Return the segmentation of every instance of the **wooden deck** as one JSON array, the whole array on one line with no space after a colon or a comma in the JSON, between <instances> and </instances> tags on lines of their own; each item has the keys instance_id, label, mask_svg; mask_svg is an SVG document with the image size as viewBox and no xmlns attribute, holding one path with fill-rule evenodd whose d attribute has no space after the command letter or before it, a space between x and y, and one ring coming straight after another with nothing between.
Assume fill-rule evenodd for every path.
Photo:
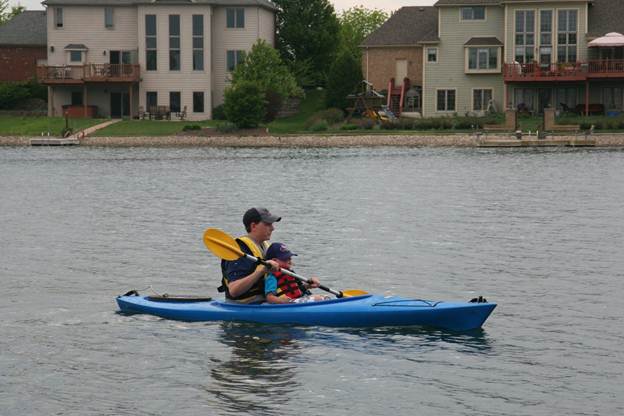
<instances>
[{"instance_id":1,"label":"wooden deck","mask_svg":"<svg viewBox=\"0 0 624 416\"><path fill-rule=\"evenodd\" d=\"M544 139L539 139L534 136L520 139L510 138L481 138L478 144L479 147L592 147L596 146L596 140L590 137L580 136L578 138L562 137L548 137Z\"/></svg>"},{"instance_id":2,"label":"wooden deck","mask_svg":"<svg viewBox=\"0 0 624 416\"><path fill-rule=\"evenodd\" d=\"M47 85L78 85L86 83L120 83L139 82L140 78L140 66L133 64L87 64L85 65L76 65L54 66L41 65L37 67L37 77L40 83Z\"/></svg>"},{"instance_id":3,"label":"wooden deck","mask_svg":"<svg viewBox=\"0 0 624 416\"><path fill-rule=\"evenodd\" d=\"M590 79L603 79L624 78L624 60L596 60L592 61L571 63L557 63L542 65L535 62L523 64L517 63L506 63L503 67L503 77L505 82L573 82L584 81Z\"/></svg>"},{"instance_id":4,"label":"wooden deck","mask_svg":"<svg viewBox=\"0 0 624 416\"><path fill-rule=\"evenodd\" d=\"M80 143L77 138L61 138L45 137L40 138L34 138L30 140L30 146L64 146L79 145Z\"/></svg>"}]
</instances>

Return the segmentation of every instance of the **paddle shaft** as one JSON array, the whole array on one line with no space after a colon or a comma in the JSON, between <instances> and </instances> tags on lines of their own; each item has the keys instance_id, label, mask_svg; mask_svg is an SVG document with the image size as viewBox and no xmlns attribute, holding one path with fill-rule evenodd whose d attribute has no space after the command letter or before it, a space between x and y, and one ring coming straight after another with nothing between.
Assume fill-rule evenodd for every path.
<instances>
[{"instance_id":1,"label":"paddle shaft","mask_svg":"<svg viewBox=\"0 0 624 416\"><path fill-rule=\"evenodd\" d=\"M281 267L279 271L300 281L306 283L311 283L311 281L287 269L282 268ZM255 257L246 253L245 252L245 257L250 260L256 262L265 266L269 269L271 269L271 265L266 261ZM338 298L342 298L344 296L342 292L337 291L322 285L319 285L319 288L330 293L334 295Z\"/></svg>"}]
</instances>

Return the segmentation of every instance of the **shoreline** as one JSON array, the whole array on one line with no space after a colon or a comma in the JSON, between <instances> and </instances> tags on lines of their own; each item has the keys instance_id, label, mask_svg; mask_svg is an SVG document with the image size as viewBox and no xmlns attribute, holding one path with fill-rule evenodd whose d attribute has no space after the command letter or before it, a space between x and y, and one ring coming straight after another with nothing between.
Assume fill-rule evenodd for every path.
<instances>
[{"instance_id":1,"label":"shoreline","mask_svg":"<svg viewBox=\"0 0 624 416\"><path fill-rule=\"evenodd\" d=\"M87 137L80 140L80 146L109 147L278 147L307 147L312 148L396 146L405 147L479 147L483 139L511 139L511 134L490 134L479 136L472 134L458 134L436 135L432 134L416 135L400 135L380 134L378 135L315 135L237 136L152 136L130 137ZM624 147L624 133L595 133L589 137L595 140L595 147ZM38 136L28 137L14 136L0 137L0 146L30 146L30 139L42 139ZM585 137L582 135L570 135L566 136L548 136L557 140L578 140ZM524 139L538 139L534 136L524 136Z\"/></svg>"}]
</instances>

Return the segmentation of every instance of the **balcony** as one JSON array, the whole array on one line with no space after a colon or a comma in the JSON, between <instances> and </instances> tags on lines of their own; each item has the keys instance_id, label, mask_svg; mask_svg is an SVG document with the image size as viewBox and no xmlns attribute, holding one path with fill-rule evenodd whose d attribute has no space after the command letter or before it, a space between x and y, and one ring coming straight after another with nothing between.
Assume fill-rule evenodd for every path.
<instances>
[{"instance_id":1,"label":"balcony","mask_svg":"<svg viewBox=\"0 0 624 416\"><path fill-rule=\"evenodd\" d=\"M595 61L542 65L535 63L521 64L517 63L511 64L504 64L503 71L504 82L549 82L553 81L557 82L568 81L584 81L590 79L624 78L624 60L597 60Z\"/></svg>"},{"instance_id":2,"label":"balcony","mask_svg":"<svg viewBox=\"0 0 624 416\"><path fill-rule=\"evenodd\" d=\"M88 64L84 65L47 66L37 66L37 77L40 83L47 85L80 85L86 83L120 83L139 82L140 78L140 66L137 64Z\"/></svg>"}]
</instances>

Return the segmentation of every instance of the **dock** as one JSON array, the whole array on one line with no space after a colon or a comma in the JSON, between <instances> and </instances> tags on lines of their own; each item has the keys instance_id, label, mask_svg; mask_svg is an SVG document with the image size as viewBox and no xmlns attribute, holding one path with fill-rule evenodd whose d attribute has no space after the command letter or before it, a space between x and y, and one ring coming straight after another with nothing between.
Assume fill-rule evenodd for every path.
<instances>
[{"instance_id":1,"label":"dock","mask_svg":"<svg viewBox=\"0 0 624 416\"><path fill-rule=\"evenodd\" d=\"M582 136L577 138L571 137L567 137L549 137L541 139L534 137L524 137L520 139L512 138L491 138L481 137L478 142L478 147L562 147L596 147L596 142L595 138Z\"/></svg>"},{"instance_id":2,"label":"dock","mask_svg":"<svg viewBox=\"0 0 624 416\"><path fill-rule=\"evenodd\" d=\"M69 138L47 137L40 138L34 138L30 140L30 146L66 146L79 145L80 143L79 139L75 138Z\"/></svg>"}]
</instances>

